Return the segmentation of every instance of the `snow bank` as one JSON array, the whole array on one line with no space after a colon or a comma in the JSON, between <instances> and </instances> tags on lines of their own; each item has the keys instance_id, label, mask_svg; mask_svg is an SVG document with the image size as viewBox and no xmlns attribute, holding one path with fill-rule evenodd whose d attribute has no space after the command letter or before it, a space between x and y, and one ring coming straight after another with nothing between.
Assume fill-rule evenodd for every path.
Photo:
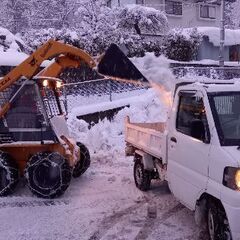
<instances>
[{"instance_id":1,"label":"snow bank","mask_svg":"<svg viewBox=\"0 0 240 240\"><path fill-rule=\"evenodd\" d=\"M11 52L9 51L5 52L1 52L0 50L0 66L16 66L25 60L28 56L28 55L22 52Z\"/></svg>"},{"instance_id":2,"label":"snow bank","mask_svg":"<svg viewBox=\"0 0 240 240\"><path fill-rule=\"evenodd\" d=\"M113 101L102 102L97 104L93 104L76 107L73 109L71 113L75 116L80 116L97 112L104 111L111 109L113 109L129 105L135 102L137 102L139 101L139 97L133 97L129 98L125 98Z\"/></svg>"},{"instance_id":3,"label":"snow bank","mask_svg":"<svg viewBox=\"0 0 240 240\"><path fill-rule=\"evenodd\" d=\"M125 108L118 113L111 122L105 119L94 126L89 130L88 125L85 121L76 119L76 111L72 111L69 116L68 123L71 135L79 141L85 143L89 148L92 154L97 153L102 162L103 161L112 161L115 154L119 153L124 151L125 142L124 141L124 121L126 116L128 115L132 121L141 122L152 122L165 121L167 116L167 108L165 104L161 102L155 91L152 89L148 89L145 93L135 97L129 99L130 106L129 108Z\"/></svg>"}]
</instances>

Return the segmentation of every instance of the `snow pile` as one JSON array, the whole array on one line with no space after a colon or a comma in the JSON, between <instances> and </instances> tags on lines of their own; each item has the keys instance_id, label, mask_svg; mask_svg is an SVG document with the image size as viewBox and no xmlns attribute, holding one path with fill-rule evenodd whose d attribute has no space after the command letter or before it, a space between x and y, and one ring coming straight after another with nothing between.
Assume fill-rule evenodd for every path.
<instances>
[{"instance_id":1,"label":"snow pile","mask_svg":"<svg viewBox=\"0 0 240 240\"><path fill-rule=\"evenodd\" d=\"M198 32L205 36L208 36L210 42L213 43L214 46L220 46L220 29L216 27L198 27ZM225 29L225 40L224 45L227 46L236 45L240 44L240 29L234 29L236 30L230 29Z\"/></svg>"},{"instance_id":2,"label":"snow pile","mask_svg":"<svg viewBox=\"0 0 240 240\"><path fill-rule=\"evenodd\" d=\"M130 116L131 121L140 122L154 122L165 121L167 116L167 108L165 104L161 102L155 91L153 89L149 89L143 94L136 97L129 98L129 102L132 102L129 108L125 108L118 113L111 122L105 119L94 126L89 130L88 125L85 121L76 119L76 116L74 110L69 116L68 123L71 135L79 141L87 145L92 153L96 153L99 156L103 156L103 158L98 157L103 161L110 161L114 155L120 152L123 152L125 144L124 139L124 120L127 115ZM98 105L94 105L95 108L98 108ZM94 106L89 106L90 108Z\"/></svg>"}]
</instances>

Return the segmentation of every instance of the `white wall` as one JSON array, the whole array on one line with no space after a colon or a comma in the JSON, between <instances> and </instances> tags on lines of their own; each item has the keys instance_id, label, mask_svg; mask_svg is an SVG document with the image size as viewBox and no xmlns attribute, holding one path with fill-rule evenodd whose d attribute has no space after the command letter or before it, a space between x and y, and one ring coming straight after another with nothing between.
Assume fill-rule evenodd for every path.
<instances>
[{"instance_id":1,"label":"white wall","mask_svg":"<svg viewBox=\"0 0 240 240\"><path fill-rule=\"evenodd\" d=\"M175 27L190 27L203 26L207 26L218 27L220 24L220 6L218 5L216 5L216 19L201 19L199 15L199 8L200 8L199 4L195 4L191 5L189 4L190 1L187 3L183 3L183 15L181 16L177 16L167 15L169 22L169 24L170 28Z\"/></svg>"}]
</instances>

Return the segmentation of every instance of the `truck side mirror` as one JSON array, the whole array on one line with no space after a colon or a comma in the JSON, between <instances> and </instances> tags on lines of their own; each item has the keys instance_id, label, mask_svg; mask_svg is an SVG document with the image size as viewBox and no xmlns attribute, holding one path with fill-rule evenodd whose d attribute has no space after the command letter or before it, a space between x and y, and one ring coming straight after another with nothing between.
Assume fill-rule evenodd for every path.
<instances>
[{"instance_id":1,"label":"truck side mirror","mask_svg":"<svg viewBox=\"0 0 240 240\"><path fill-rule=\"evenodd\" d=\"M190 132L191 130L191 137L204 141L205 139L205 129L204 124L201 120L197 119L195 119L191 121Z\"/></svg>"}]
</instances>

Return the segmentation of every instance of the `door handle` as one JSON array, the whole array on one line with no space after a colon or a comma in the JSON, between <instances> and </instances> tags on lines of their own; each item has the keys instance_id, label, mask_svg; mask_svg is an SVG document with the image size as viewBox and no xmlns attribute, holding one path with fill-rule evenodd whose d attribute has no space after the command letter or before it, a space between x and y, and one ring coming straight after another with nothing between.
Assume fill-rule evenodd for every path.
<instances>
[{"instance_id":1,"label":"door handle","mask_svg":"<svg viewBox=\"0 0 240 240\"><path fill-rule=\"evenodd\" d=\"M177 143L177 139L175 137L171 137L170 140L171 141Z\"/></svg>"}]
</instances>

